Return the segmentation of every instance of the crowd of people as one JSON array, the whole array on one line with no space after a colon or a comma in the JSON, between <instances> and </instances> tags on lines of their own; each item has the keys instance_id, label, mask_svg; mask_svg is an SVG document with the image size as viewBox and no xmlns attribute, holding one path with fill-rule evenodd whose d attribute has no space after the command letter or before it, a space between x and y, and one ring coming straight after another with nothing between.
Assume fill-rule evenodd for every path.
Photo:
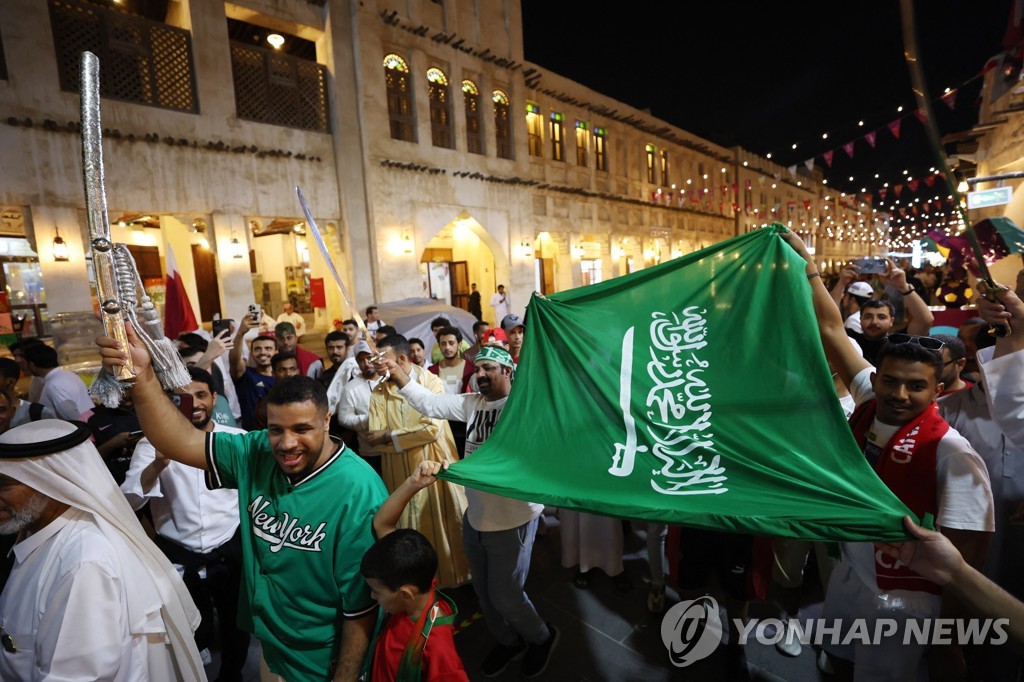
<instances>
[{"instance_id":1,"label":"crowd of people","mask_svg":"<svg viewBox=\"0 0 1024 682\"><path fill-rule=\"evenodd\" d=\"M117 407L95 406L79 376L58 366L57 353L43 342L26 340L10 346L13 359L0 359L0 535L12 549L0 573L0 679L204 680L211 648L220 651L219 681L240 680L254 634L263 680L469 679L452 637L459 606L441 590L471 584L493 644L477 672L493 678L516 664L527 679L544 674L562 635L525 593L535 538L558 516L562 566L574 570L573 587L586 591L602 572L626 595L635 583L624 565L624 521L575 510L550 508L453 484L437 474L482 446L500 419L512 387L528 327L500 286L491 301L497 324L477 321L470 338L443 316L432 321L430 343L398 333L371 305L362 328L356 319L337 320L319 352L301 346L306 321L288 309L276 321L261 310L214 336L197 329L176 340L191 383L175 391L164 391L146 346L129 325L126 347L106 336L97 340L106 372L130 360L137 375ZM924 285L888 260L884 275L869 277L848 265L829 291L800 239L783 236L803 258L822 343L854 438L877 475L920 519L933 518L938 534L907 521L907 543L815 543L644 523L649 566L646 609L660 615L672 600L713 593L734 618L746 618L754 599L787 616L797 616L806 594L804 575L816 574L822 583L824 618L877 620L952 617L975 613L1012 618L1011 643L1017 647L825 644L817 659L822 672L864 679L922 679L929 669L956 677L970 668L986 679L1017 679L1021 672L1024 548L1018 522L1024 510L1024 352L1024 269L1014 289L994 290L979 283L978 316L953 335L935 335ZM798 656L803 646L785 619L778 652ZM743 659L735 631L728 637L730 656ZM757 562L758 546L768 548L769 564ZM30 378L26 396L15 390L21 378ZM759 572L768 588L755 589Z\"/></svg>"}]
</instances>

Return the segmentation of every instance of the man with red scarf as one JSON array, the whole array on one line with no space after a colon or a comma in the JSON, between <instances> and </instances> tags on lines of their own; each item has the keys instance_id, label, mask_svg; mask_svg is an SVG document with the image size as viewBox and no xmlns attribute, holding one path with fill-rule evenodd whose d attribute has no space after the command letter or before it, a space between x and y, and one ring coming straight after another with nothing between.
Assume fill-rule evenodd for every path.
<instances>
[{"instance_id":1,"label":"man with red scarf","mask_svg":"<svg viewBox=\"0 0 1024 682\"><path fill-rule=\"evenodd\" d=\"M877 369L849 347L839 310L822 283L816 266L801 240L790 233L784 238L805 259L822 341L828 358L854 397L857 407L849 421L855 437L878 476L920 518L933 517L936 526L976 569L984 563L994 525L992 494L986 465L969 443L940 416L935 400L943 392L941 341L927 337L892 333L879 351ZM855 679L888 680L918 679L927 663L928 646L905 638L907 620L954 615L955 601L942 599L942 589L877 549L873 543L842 543L842 561L831 575L822 616L828 621L838 618L842 623L842 636L832 643L825 639L825 649L830 655L853 662ZM858 637L847 637L855 619L865 619L870 637L876 632L876 620L889 618L896 623L899 636L882 638L876 644L866 644ZM944 666L963 666L955 645L941 652ZM906 289L905 273L893 271L896 286Z\"/></svg>"}]
</instances>

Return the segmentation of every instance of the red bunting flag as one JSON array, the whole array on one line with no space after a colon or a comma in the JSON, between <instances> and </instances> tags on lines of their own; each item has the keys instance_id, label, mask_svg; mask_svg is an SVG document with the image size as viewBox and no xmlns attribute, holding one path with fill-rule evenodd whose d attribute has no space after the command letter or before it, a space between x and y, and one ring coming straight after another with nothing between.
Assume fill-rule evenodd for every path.
<instances>
[{"instance_id":1,"label":"red bunting flag","mask_svg":"<svg viewBox=\"0 0 1024 682\"><path fill-rule=\"evenodd\" d=\"M874 205L872 204L873 200L873 196L871 193L867 193L864 195L866 203L870 204L868 205Z\"/></svg>"},{"instance_id":2,"label":"red bunting flag","mask_svg":"<svg viewBox=\"0 0 1024 682\"><path fill-rule=\"evenodd\" d=\"M734 195L738 195L739 192L739 188L738 183L733 182L731 186L732 191Z\"/></svg>"},{"instance_id":3,"label":"red bunting flag","mask_svg":"<svg viewBox=\"0 0 1024 682\"><path fill-rule=\"evenodd\" d=\"M876 138L876 134L875 130L865 134L864 137L865 141L873 148L875 147Z\"/></svg>"},{"instance_id":4,"label":"red bunting flag","mask_svg":"<svg viewBox=\"0 0 1024 682\"><path fill-rule=\"evenodd\" d=\"M894 191L897 197L899 197L901 193L903 188L903 184L897 184L893 186Z\"/></svg>"},{"instance_id":5,"label":"red bunting flag","mask_svg":"<svg viewBox=\"0 0 1024 682\"><path fill-rule=\"evenodd\" d=\"M917 180L912 180L908 182L908 183L910 190L915 193L917 192L919 185L919 181Z\"/></svg>"},{"instance_id":6,"label":"red bunting flag","mask_svg":"<svg viewBox=\"0 0 1024 682\"><path fill-rule=\"evenodd\" d=\"M887 126L890 131L896 139L899 139L900 133L900 127L901 123L900 118L889 123Z\"/></svg>"},{"instance_id":7,"label":"red bunting flag","mask_svg":"<svg viewBox=\"0 0 1024 682\"><path fill-rule=\"evenodd\" d=\"M834 152L831 150L822 154L823 157L827 165L831 168L832 164L833 154Z\"/></svg>"},{"instance_id":8,"label":"red bunting flag","mask_svg":"<svg viewBox=\"0 0 1024 682\"><path fill-rule=\"evenodd\" d=\"M745 187L748 192L752 189L752 180L748 179L746 180L745 181Z\"/></svg>"},{"instance_id":9,"label":"red bunting flag","mask_svg":"<svg viewBox=\"0 0 1024 682\"><path fill-rule=\"evenodd\" d=\"M843 148L850 158L853 158L854 154L854 141L849 142L844 144Z\"/></svg>"},{"instance_id":10,"label":"red bunting flag","mask_svg":"<svg viewBox=\"0 0 1024 682\"><path fill-rule=\"evenodd\" d=\"M935 182L935 177L934 175L930 175L925 177L924 181L927 187L933 187Z\"/></svg>"},{"instance_id":11,"label":"red bunting flag","mask_svg":"<svg viewBox=\"0 0 1024 682\"><path fill-rule=\"evenodd\" d=\"M803 204L805 210L809 210L811 207L812 202L809 200L805 200L804 199Z\"/></svg>"},{"instance_id":12,"label":"red bunting flag","mask_svg":"<svg viewBox=\"0 0 1024 682\"><path fill-rule=\"evenodd\" d=\"M925 124L927 119L927 112L922 109L918 108L913 112L915 116L920 122L921 124Z\"/></svg>"},{"instance_id":13,"label":"red bunting flag","mask_svg":"<svg viewBox=\"0 0 1024 682\"><path fill-rule=\"evenodd\" d=\"M887 193L887 189L882 187L879 191L880 200L884 202Z\"/></svg>"},{"instance_id":14,"label":"red bunting flag","mask_svg":"<svg viewBox=\"0 0 1024 682\"><path fill-rule=\"evenodd\" d=\"M942 95L940 99L951 109L955 109L957 90L950 90L950 91Z\"/></svg>"}]
</instances>

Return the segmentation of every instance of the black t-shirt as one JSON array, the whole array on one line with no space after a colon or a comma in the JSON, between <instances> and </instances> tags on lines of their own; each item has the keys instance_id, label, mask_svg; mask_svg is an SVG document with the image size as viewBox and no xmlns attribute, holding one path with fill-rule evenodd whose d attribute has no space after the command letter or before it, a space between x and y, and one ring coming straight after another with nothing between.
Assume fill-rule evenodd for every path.
<instances>
[{"instance_id":1,"label":"black t-shirt","mask_svg":"<svg viewBox=\"0 0 1024 682\"><path fill-rule=\"evenodd\" d=\"M861 349L864 357L870 364L876 367L878 366L878 355L882 346L885 342L885 337L873 340L865 337L863 333L857 332L847 329L847 334L857 342Z\"/></svg>"}]
</instances>

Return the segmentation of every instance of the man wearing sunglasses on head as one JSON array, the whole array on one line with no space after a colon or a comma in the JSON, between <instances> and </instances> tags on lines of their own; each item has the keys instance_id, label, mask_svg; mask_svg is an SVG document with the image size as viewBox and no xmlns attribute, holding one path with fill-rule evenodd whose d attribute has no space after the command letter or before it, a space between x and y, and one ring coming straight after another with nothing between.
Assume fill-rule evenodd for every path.
<instances>
[{"instance_id":1,"label":"man wearing sunglasses on head","mask_svg":"<svg viewBox=\"0 0 1024 682\"><path fill-rule=\"evenodd\" d=\"M851 428L869 463L883 481L920 519L932 514L936 524L973 567L983 564L994 527L992 494L986 465L968 442L941 417L935 401L942 392L942 342L930 337L890 333L877 352L877 368L849 346L839 309L822 283L813 258L800 239L790 232L783 237L804 258L820 333L827 357L847 386L858 407L850 418ZM929 663L925 655L949 669L963 666L961 654L955 646L932 648L899 638L882 639L879 644L867 645L845 635L857 619L864 618L873 633L877 618L893 619L905 633L908 620L951 616L954 600L942 600L942 589L880 551L871 543L842 543L842 561L834 571L828 586L822 618L841 620L844 632L839 644L824 646L829 655L854 663L855 679L888 680L924 679ZM825 668L836 660L824 658L818 664Z\"/></svg>"}]
</instances>

